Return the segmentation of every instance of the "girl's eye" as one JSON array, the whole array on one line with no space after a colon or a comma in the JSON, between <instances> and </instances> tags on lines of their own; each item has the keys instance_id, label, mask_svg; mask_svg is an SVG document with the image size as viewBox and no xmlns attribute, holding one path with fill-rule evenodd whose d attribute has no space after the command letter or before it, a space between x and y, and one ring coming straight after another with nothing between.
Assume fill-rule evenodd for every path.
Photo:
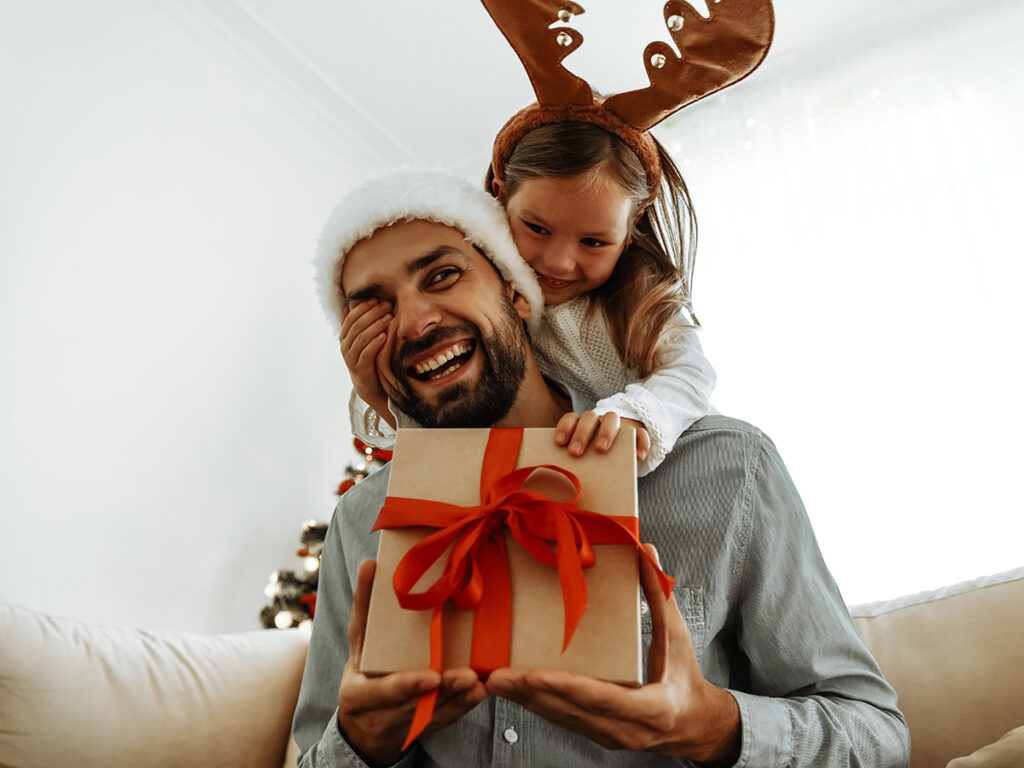
<instances>
[{"instance_id":1,"label":"girl's eye","mask_svg":"<svg viewBox=\"0 0 1024 768\"><path fill-rule=\"evenodd\" d=\"M427 281L428 286L433 287L443 287L456 281L461 272L457 269L452 267L445 267L437 270L430 275Z\"/></svg>"},{"instance_id":2,"label":"girl's eye","mask_svg":"<svg viewBox=\"0 0 1024 768\"><path fill-rule=\"evenodd\" d=\"M523 222L525 226L535 233L540 234L549 234L547 230L543 227L537 224L524 220Z\"/></svg>"},{"instance_id":3,"label":"girl's eye","mask_svg":"<svg viewBox=\"0 0 1024 768\"><path fill-rule=\"evenodd\" d=\"M580 241L584 246L592 248L599 248L608 245L606 242L595 238L585 238Z\"/></svg>"}]
</instances>

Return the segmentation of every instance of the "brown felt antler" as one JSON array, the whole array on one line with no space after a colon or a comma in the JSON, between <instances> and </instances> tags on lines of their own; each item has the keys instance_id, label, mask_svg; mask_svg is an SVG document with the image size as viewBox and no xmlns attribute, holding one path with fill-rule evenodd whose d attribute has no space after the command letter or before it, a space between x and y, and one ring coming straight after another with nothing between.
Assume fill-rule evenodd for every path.
<instances>
[{"instance_id":1,"label":"brown felt antler","mask_svg":"<svg viewBox=\"0 0 1024 768\"><path fill-rule=\"evenodd\" d=\"M665 42L653 42L643 51L650 86L599 100L594 98L590 85L564 68L561 62L584 42L581 33L568 27L551 28L556 21L567 22L585 10L579 4L559 0L482 0L483 5L518 55L532 83L538 102L514 115L496 136L491 166L497 178L504 176L504 165L519 139L527 132L543 124L573 120L596 124L620 137L635 150L645 166L652 198L659 183L661 170L656 144L646 131L681 108L737 82L755 69L766 55L772 39L774 18L771 0L708 0L710 15L706 20L684 0L668 0L663 9L664 20L681 55Z\"/></svg>"},{"instance_id":2,"label":"brown felt antler","mask_svg":"<svg viewBox=\"0 0 1024 768\"><path fill-rule=\"evenodd\" d=\"M584 38L578 31L568 28L551 29L549 25L559 20L564 22L585 11L578 4L561 0L481 0L488 12L521 60L531 82L539 103L549 105L572 104L591 104L593 100L590 86L583 80L565 69L561 62L582 44Z\"/></svg>"},{"instance_id":3,"label":"brown felt antler","mask_svg":"<svg viewBox=\"0 0 1024 768\"><path fill-rule=\"evenodd\" d=\"M646 70L651 84L647 87L609 97L603 105L639 130L647 130L681 108L737 82L755 69L765 57L772 39L774 23L773 9L770 0L709 0L710 17L706 19L684 0L671 0L663 7L666 24L682 55L678 57L667 43L655 42L648 45L644 53Z\"/></svg>"}]
</instances>

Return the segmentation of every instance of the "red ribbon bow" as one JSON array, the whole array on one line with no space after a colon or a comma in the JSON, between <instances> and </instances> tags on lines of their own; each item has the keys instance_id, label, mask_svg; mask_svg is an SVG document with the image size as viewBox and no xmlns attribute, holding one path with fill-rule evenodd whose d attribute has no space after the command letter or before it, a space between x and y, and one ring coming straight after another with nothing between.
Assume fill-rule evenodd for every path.
<instances>
[{"instance_id":1,"label":"red ribbon bow","mask_svg":"<svg viewBox=\"0 0 1024 768\"><path fill-rule=\"evenodd\" d=\"M372 530L413 526L431 526L439 529L413 546L399 562L392 581L400 605L405 609L432 610L430 629L430 668L442 671L442 608L449 598L462 610L474 610L470 666L483 675L509 664L511 637L511 587L503 531L506 526L518 542L538 561L558 568L565 614L563 652L568 646L588 603L584 570L597 562L591 544L633 544L657 567L639 541L637 518L607 516L577 508L581 485L574 474L554 465L541 465L514 469L523 433L521 429L491 429L481 471L481 505L468 507L428 500L388 497ZM533 472L544 467L564 475L577 491L572 499L560 502L522 486ZM437 695L436 690L421 696L403 749L407 748L431 720ZM412 592L418 580L451 548L441 576L423 592ZM670 597L674 579L656 569L666 598Z\"/></svg>"}]
</instances>

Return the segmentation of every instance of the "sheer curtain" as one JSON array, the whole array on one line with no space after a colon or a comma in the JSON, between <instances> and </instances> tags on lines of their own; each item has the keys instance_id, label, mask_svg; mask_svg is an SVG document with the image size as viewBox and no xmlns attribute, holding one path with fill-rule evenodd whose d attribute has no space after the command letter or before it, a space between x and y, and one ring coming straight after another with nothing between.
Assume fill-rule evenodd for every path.
<instances>
[{"instance_id":1,"label":"sheer curtain","mask_svg":"<svg viewBox=\"0 0 1024 768\"><path fill-rule=\"evenodd\" d=\"M684 110L655 132L673 152L690 186L701 226L694 295L706 350L719 373L716 407L764 427L782 449L845 597L852 602L893 596L1022 565L1023 506L1018 488L1021 460L1024 325L1017 304L1024 271L1022 263L1024 82L1024 2L971 2L814 4L814 22L778 0L776 46L760 71L739 86Z\"/></svg>"}]
</instances>

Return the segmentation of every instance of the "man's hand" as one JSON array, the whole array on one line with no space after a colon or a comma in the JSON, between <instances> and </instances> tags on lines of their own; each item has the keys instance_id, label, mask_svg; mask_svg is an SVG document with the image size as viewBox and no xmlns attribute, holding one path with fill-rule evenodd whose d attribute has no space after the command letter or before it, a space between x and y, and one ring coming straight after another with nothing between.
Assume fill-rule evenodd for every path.
<instances>
[{"instance_id":1,"label":"man's hand","mask_svg":"<svg viewBox=\"0 0 1024 768\"><path fill-rule=\"evenodd\" d=\"M367 299L344 309L339 340L342 355L349 370L355 393L394 428L394 418L387 406L387 397L379 380L376 366L377 358L385 346L387 339L387 330L393 318L390 303Z\"/></svg>"},{"instance_id":2,"label":"man's hand","mask_svg":"<svg viewBox=\"0 0 1024 768\"><path fill-rule=\"evenodd\" d=\"M367 560L360 565L348 633L350 652L343 674L338 695L338 722L347 742L369 766L386 766L398 761L402 754L401 746L405 740L419 696L436 688L439 690L432 721L424 733L433 732L458 719L486 697L487 693L475 672L469 668L448 670L442 674L430 669L401 672L375 677L365 676L360 670L369 599L376 566L375 561Z\"/></svg>"},{"instance_id":3,"label":"man's hand","mask_svg":"<svg viewBox=\"0 0 1024 768\"><path fill-rule=\"evenodd\" d=\"M617 413L610 411L600 416L589 410L579 415L573 412L569 412L563 415L556 425L555 441L558 446L567 446L570 455L581 456L592 441L596 450L602 453L609 450L622 426L633 426L636 431L636 457L639 462L645 459L650 449L650 436L642 423L633 419L620 417Z\"/></svg>"},{"instance_id":4,"label":"man's hand","mask_svg":"<svg viewBox=\"0 0 1024 768\"><path fill-rule=\"evenodd\" d=\"M653 566L641 557L642 586L652 614L653 635L648 657L648 684L640 688L630 688L584 676L558 671L496 670L487 681L487 692L510 700L560 726L583 735L606 748L653 751L698 762L733 764L740 756L741 736L738 704L730 694L705 680L700 671L689 632L675 600L666 600L661 592ZM647 549L656 555L650 544Z\"/></svg>"}]
</instances>

